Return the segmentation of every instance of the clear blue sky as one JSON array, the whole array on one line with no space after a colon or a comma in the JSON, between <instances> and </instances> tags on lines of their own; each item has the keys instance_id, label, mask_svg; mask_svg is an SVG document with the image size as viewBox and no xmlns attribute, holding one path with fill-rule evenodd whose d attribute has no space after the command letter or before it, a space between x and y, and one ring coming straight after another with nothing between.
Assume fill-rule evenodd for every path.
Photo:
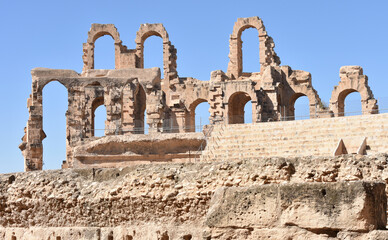
<instances>
[{"instance_id":1,"label":"clear blue sky","mask_svg":"<svg viewBox=\"0 0 388 240\"><path fill-rule=\"evenodd\" d=\"M26 101L31 91L31 82L30 69L37 67L43 67L61 69L72 69L80 72L82 68L82 43L86 41L88 31L92 23L114 23L118 29L123 43L130 48L135 48L134 39L141 23L163 23L169 33L170 39L178 50L178 72L181 77L193 77L208 81L211 71L220 69L226 72L228 60L229 39L235 20L240 17L260 16L263 20L269 35L273 37L276 45L275 50L284 65L311 72L314 86L323 101L328 102L333 88L339 81L339 68L344 65L361 65L364 69L364 73L369 76L369 83L375 95L380 101L380 107L387 108L388 30L388 1L340 1L336 0L314 1L218 1L212 0L178 1L11 1L0 0L0 22L2 31L0 40L1 102L0 173L23 171L23 158L18 148L28 116ZM44 93L44 125L50 143L44 141L45 161L45 168L58 168L64 157L64 130L67 95L65 88L53 84L46 87ZM109 68L113 66L113 40L104 37L96 43L96 67ZM161 40L151 37L146 43L146 67L161 66ZM248 52L244 50L244 70L255 71L258 67L258 59L253 46ZM257 33L247 30L243 36L244 44L257 43Z\"/></svg>"}]
</instances>

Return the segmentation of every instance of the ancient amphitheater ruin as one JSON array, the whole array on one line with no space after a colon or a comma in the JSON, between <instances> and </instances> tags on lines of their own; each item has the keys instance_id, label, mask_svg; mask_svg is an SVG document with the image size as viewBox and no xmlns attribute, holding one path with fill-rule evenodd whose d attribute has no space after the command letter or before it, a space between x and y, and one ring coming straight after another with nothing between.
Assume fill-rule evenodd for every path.
<instances>
[{"instance_id":1,"label":"ancient amphitheater ruin","mask_svg":"<svg viewBox=\"0 0 388 240\"><path fill-rule=\"evenodd\" d=\"M177 70L177 52L162 24L142 24L135 37L136 49L128 49L122 42L114 24L93 24L83 45L83 70L81 74L71 70L39 68L32 69L32 91L27 103L29 117L20 148L25 160L25 173L0 175L0 239L162 239L388 239L387 221L388 143L388 114L379 113L377 102L368 84L368 79L361 66L343 66L339 71L339 83L333 89L329 105L325 106L313 86L311 73L282 65L275 51L274 41L268 34L260 17L238 18L229 40L229 62L227 71L218 70L211 72L209 81L179 76ZM45 86L52 81L58 81L68 89L68 109L66 115L66 160L62 165L62 170L42 171L43 159L43 140L46 136L43 127L42 93ZM247 73L242 71L242 32L248 28L257 28L259 35L260 57L260 72ZM114 39L115 53L115 70L94 69L94 46L96 39L108 34ZM151 36L163 38L163 80L159 68L144 69L144 41ZM346 96L353 92L360 92L363 115L344 117L344 103ZM195 109L202 102L209 102L210 122L201 132L195 132ZM309 97L310 120L294 121L294 102L301 96ZM95 110L102 105L106 106L105 136L96 138L94 123ZM244 107L248 100L252 102L252 123L244 124Z\"/></svg>"}]
</instances>

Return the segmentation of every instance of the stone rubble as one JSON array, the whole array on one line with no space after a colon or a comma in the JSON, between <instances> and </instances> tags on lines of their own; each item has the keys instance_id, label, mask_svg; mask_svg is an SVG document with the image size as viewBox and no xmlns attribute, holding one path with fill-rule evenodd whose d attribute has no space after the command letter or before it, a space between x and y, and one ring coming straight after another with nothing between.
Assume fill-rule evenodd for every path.
<instances>
[{"instance_id":1,"label":"stone rubble","mask_svg":"<svg viewBox=\"0 0 388 240\"><path fill-rule=\"evenodd\" d=\"M59 228L58 236L65 236L72 231L79 231L84 239L98 239L93 237L86 237L87 231L96 232L108 232L107 238L111 230L115 239L121 239L127 231L135 231L137 235L136 239L156 239L157 232L169 234L169 239L179 239L185 235L190 236L194 239L257 239L267 235L277 239L291 235L299 239L308 236L319 239L345 239L350 236L357 236L361 239L367 239L371 236L388 236L381 227L363 227L365 216L373 212L383 214L386 224L386 195L383 184L388 182L388 154L381 154L373 156L345 155L334 157L268 158L259 158L228 162L152 164L132 166L124 168L90 169L70 169L26 172L0 175L0 239L9 239L13 232L18 239L35 239L22 237L34 229L47 229L47 237ZM290 211L286 221L279 221L269 226L261 227L257 225L247 227L249 215L245 223L216 227L209 223L211 216L209 209L214 208L214 197L216 191L242 191L253 188L280 189L289 188L293 192L308 188L321 192L323 186L313 184L325 184L328 197L331 191L345 191L349 196L346 201L333 200L332 206L349 214L351 226L346 218L333 220L323 211L326 222L317 223L314 227L302 227L301 222L309 222L309 211L296 211L285 206L284 213ZM371 196L384 202L371 207L375 210L362 210L359 215L354 206L362 206L364 200L349 208L347 201L357 199L365 199L361 196ZM380 186L380 192L385 196L363 194L363 190L357 190L353 196L350 190L361 184L373 184L370 186ZM293 200L293 206L308 204L310 209L326 209L318 204L312 204L320 199L313 196L308 201L303 198ZM151 235L147 235L147 228L156 230ZM226 204L234 203L224 196ZM366 192L374 191L366 187ZM352 214L359 217L351 218Z\"/></svg>"}]
</instances>

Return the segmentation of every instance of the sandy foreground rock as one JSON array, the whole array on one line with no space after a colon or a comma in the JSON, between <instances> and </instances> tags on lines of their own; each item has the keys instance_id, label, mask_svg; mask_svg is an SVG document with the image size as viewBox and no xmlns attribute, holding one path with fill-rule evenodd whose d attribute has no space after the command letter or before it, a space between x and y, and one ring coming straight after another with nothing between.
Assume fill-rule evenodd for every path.
<instances>
[{"instance_id":1,"label":"sandy foreground rock","mask_svg":"<svg viewBox=\"0 0 388 240\"><path fill-rule=\"evenodd\" d=\"M157 165L141 165L118 169L73 169L27 172L0 175L0 239L262 239L388 239L388 234L385 230L386 220L386 199L385 184L388 177L387 171L388 155L373 156L347 155L336 157L270 158L244 160L236 162L188 163Z\"/></svg>"}]
</instances>

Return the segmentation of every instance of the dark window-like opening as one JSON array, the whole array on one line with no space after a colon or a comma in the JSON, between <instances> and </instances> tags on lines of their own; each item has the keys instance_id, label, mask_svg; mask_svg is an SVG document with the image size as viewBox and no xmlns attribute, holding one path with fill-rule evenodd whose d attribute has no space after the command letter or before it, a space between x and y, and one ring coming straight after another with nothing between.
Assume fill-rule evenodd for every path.
<instances>
[{"instance_id":1,"label":"dark window-like opening","mask_svg":"<svg viewBox=\"0 0 388 240\"><path fill-rule=\"evenodd\" d=\"M237 92L232 95L229 100L228 105L228 116L229 124L233 124L244 123L247 121L252 123L252 111L250 112L250 116L246 115L245 112L245 105L249 102L251 101L251 97L246 93L242 92ZM252 106L250 102L250 109L252 109ZM249 109L249 104L248 107Z\"/></svg>"},{"instance_id":2,"label":"dark window-like opening","mask_svg":"<svg viewBox=\"0 0 388 240\"><path fill-rule=\"evenodd\" d=\"M147 125L146 102L146 94L142 86L139 85L139 86L135 94L134 117L134 124L135 126L134 133L139 134L146 134L148 131Z\"/></svg>"}]
</instances>

